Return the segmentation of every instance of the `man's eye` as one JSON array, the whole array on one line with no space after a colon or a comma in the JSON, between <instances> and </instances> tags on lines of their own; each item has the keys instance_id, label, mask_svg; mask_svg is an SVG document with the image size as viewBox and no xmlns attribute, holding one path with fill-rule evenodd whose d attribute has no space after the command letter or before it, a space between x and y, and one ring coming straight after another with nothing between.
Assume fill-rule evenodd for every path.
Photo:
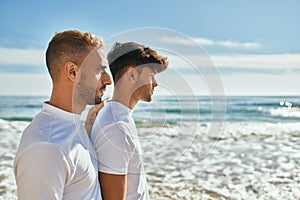
<instances>
[{"instance_id":1,"label":"man's eye","mask_svg":"<svg viewBox=\"0 0 300 200\"><path fill-rule=\"evenodd\" d=\"M106 68L104 67L97 67L96 70L99 74L100 73L104 71L105 71Z\"/></svg>"}]
</instances>

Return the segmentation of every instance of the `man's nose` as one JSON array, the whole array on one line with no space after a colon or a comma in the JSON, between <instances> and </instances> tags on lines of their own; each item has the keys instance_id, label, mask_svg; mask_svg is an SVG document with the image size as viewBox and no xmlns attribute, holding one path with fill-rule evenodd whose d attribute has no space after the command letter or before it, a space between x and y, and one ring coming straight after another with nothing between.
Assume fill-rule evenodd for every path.
<instances>
[{"instance_id":1,"label":"man's nose","mask_svg":"<svg viewBox=\"0 0 300 200\"><path fill-rule=\"evenodd\" d=\"M112 83L111 77L109 75L106 71L102 74L102 84L107 85L111 85Z\"/></svg>"},{"instance_id":2,"label":"man's nose","mask_svg":"<svg viewBox=\"0 0 300 200\"><path fill-rule=\"evenodd\" d=\"M157 79L153 79L152 85L153 87L157 87L158 85L157 81L155 80Z\"/></svg>"}]
</instances>

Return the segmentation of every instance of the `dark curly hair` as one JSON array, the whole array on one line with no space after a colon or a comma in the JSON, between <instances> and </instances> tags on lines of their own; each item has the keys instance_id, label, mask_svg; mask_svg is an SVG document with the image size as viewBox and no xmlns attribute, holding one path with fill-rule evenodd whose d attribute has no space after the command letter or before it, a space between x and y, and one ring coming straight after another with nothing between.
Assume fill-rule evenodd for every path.
<instances>
[{"instance_id":1,"label":"dark curly hair","mask_svg":"<svg viewBox=\"0 0 300 200\"><path fill-rule=\"evenodd\" d=\"M117 42L108 54L107 58L108 58L110 70L115 84L125 72L128 67L135 67L144 65L150 67L157 73L164 71L167 68L168 64L167 58L161 56L155 51L150 48L133 42L121 43Z\"/></svg>"}]
</instances>

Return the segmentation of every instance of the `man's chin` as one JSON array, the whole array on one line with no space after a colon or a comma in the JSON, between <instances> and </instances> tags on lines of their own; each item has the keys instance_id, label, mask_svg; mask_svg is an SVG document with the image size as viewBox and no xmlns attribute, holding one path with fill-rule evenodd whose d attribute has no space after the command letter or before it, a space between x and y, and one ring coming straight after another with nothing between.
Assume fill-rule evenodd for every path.
<instances>
[{"instance_id":1,"label":"man's chin","mask_svg":"<svg viewBox=\"0 0 300 200\"><path fill-rule=\"evenodd\" d=\"M101 97L97 97L99 98L95 98L94 104L97 105L101 103L102 101Z\"/></svg>"},{"instance_id":2,"label":"man's chin","mask_svg":"<svg viewBox=\"0 0 300 200\"><path fill-rule=\"evenodd\" d=\"M102 101L101 97L97 97L93 99L90 99L87 104L88 105L97 105L101 103Z\"/></svg>"},{"instance_id":3,"label":"man's chin","mask_svg":"<svg viewBox=\"0 0 300 200\"><path fill-rule=\"evenodd\" d=\"M151 102L152 100L152 96L148 96L150 97L143 98L142 101L147 102Z\"/></svg>"}]
</instances>

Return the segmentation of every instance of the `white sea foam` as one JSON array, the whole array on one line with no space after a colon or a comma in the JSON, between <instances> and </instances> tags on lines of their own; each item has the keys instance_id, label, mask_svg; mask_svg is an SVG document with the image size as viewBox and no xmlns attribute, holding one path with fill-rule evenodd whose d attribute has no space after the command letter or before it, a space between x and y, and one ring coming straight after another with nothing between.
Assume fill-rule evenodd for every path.
<instances>
[{"instance_id":1,"label":"white sea foam","mask_svg":"<svg viewBox=\"0 0 300 200\"><path fill-rule=\"evenodd\" d=\"M185 125L181 127L167 126L164 128L140 128L141 137L144 154L146 168L148 175L151 196L155 199L268 199L300 199L299 187L300 175L300 170L298 166L300 165L300 139L300 123L231 123L225 125L221 133L207 133L212 124L202 124L195 129L194 125Z\"/></svg>"},{"instance_id":2,"label":"white sea foam","mask_svg":"<svg viewBox=\"0 0 300 200\"><path fill-rule=\"evenodd\" d=\"M266 111L267 112L271 113L270 114L274 116L289 117L293 117L300 118L300 108L296 107L281 107L277 108L273 108Z\"/></svg>"},{"instance_id":3,"label":"white sea foam","mask_svg":"<svg viewBox=\"0 0 300 200\"><path fill-rule=\"evenodd\" d=\"M162 127L138 127L145 161L151 199L230 199L234 200L243 199L300 199L300 167L300 123L237 123L226 123L220 132L208 132L215 124L208 123L196 124L188 123L180 125L174 125L166 124ZM23 129L27 126L29 122L21 122L0 120L0 199L16 200L16 188L12 168L14 155Z\"/></svg>"},{"instance_id":4,"label":"white sea foam","mask_svg":"<svg viewBox=\"0 0 300 200\"><path fill-rule=\"evenodd\" d=\"M13 161L16 151L21 135L21 133L28 124L28 122L9 121L1 120L0 118L0 139L1 137L0 144L0 199L8 199L12 200L16 199L16 186L14 177L13 172Z\"/></svg>"}]
</instances>

